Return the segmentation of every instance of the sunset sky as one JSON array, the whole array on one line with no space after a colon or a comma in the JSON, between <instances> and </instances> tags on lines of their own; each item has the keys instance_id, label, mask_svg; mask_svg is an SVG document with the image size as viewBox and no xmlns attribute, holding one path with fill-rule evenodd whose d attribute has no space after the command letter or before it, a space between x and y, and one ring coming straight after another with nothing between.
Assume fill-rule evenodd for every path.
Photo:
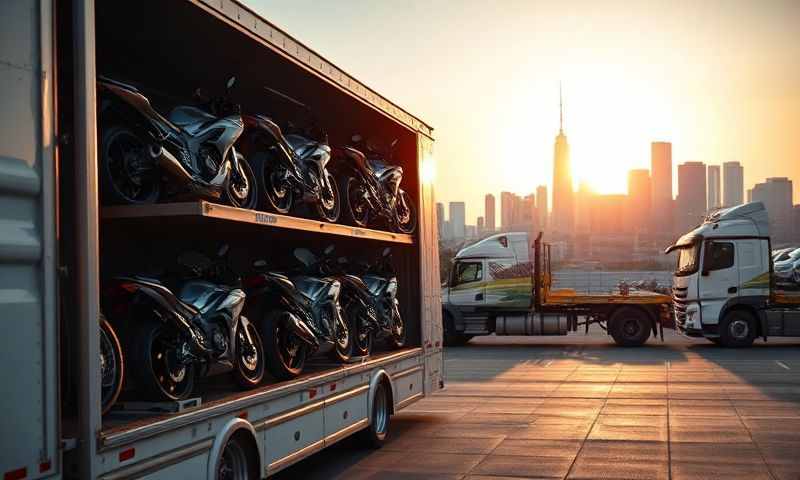
<instances>
[{"instance_id":1,"label":"sunset sky","mask_svg":"<svg viewBox=\"0 0 800 480\"><path fill-rule=\"evenodd\" d=\"M800 0L640 1L378 1L246 0L254 9L339 66L434 127L437 201L467 201L467 223L474 224L476 215L483 215L483 195L507 190L526 195L545 182L550 188L554 137L558 129L558 83L563 82L565 105L565 130L571 146L575 185L583 178L601 193L625 193L628 169L649 167L649 142L659 140L673 142L673 165L694 160L716 165L734 159L744 165L745 189L769 176L788 176L794 181L794 202L800 204Z\"/></svg>"}]
</instances>

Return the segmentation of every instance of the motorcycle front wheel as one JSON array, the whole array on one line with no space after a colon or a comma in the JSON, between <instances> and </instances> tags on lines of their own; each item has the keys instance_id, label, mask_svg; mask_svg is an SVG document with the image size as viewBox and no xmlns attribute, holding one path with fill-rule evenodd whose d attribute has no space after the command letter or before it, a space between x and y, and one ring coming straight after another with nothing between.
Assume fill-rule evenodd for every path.
<instances>
[{"instance_id":1,"label":"motorcycle front wheel","mask_svg":"<svg viewBox=\"0 0 800 480\"><path fill-rule=\"evenodd\" d=\"M365 184L359 179L352 176L347 176L342 181L340 190L344 196L343 209L345 222L349 224L364 228L368 228L369 218L369 206L365 198L367 194Z\"/></svg>"},{"instance_id":2,"label":"motorcycle front wheel","mask_svg":"<svg viewBox=\"0 0 800 480\"><path fill-rule=\"evenodd\" d=\"M396 305L392 310L391 332L387 339L388 346L394 349L398 349L404 347L407 341L407 329Z\"/></svg>"},{"instance_id":3,"label":"motorcycle front wheel","mask_svg":"<svg viewBox=\"0 0 800 480\"><path fill-rule=\"evenodd\" d=\"M252 168L241 154L236 153L237 162L239 166L238 171L231 171L224 193L224 199L225 203L238 208L249 209L255 209L258 203L258 185Z\"/></svg>"},{"instance_id":4,"label":"motorcycle front wheel","mask_svg":"<svg viewBox=\"0 0 800 480\"><path fill-rule=\"evenodd\" d=\"M282 214L287 214L291 211L294 201L294 197L292 189L288 182L287 177L288 173L285 167L269 155L263 152L256 152L250 162L257 181L258 189L260 193L258 203L259 208L270 211Z\"/></svg>"},{"instance_id":5,"label":"motorcycle front wheel","mask_svg":"<svg viewBox=\"0 0 800 480\"><path fill-rule=\"evenodd\" d=\"M351 355L358 357L370 355L373 344L374 335L370 328L364 309L361 305L349 307L345 313L346 321L350 322L353 332L352 351Z\"/></svg>"},{"instance_id":6,"label":"motorcycle front wheel","mask_svg":"<svg viewBox=\"0 0 800 480\"><path fill-rule=\"evenodd\" d=\"M417 218L415 209L410 197L404 190L399 190L395 207L396 217L396 223L399 233L409 234L413 234L417 226Z\"/></svg>"},{"instance_id":7,"label":"motorcycle front wheel","mask_svg":"<svg viewBox=\"0 0 800 480\"><path fill-rule=\"evenodd\" d=\"M135 366L131 371L137 387L147 399L158 401L172 401L185 399L192 393L195 379L195 365L191 363L185 364L178 361L178 349L183 347L178 335L159 320L140 320L134 329L132 347L129 353L131 364Z\"/></svg>"},{"instance_id":8,"label":"motorcycle front wheel","mask_svg":"<svg viewBox=\"0 0 800 480\"><path fill-rule=\"evenodd\" d=\"M349 361L351 357L351 352L353 348L353 344L354 338L352 324L347 318L344 318L344 331L341 327L338 322L334 321L330 322L334 327L333 339L334 347L329 353L330 358L336 362L345 363ZM333 315L332 311L325 314Z\"/></svg>"},{"instance_id":9,"label":"motorcycle front wheel","mask_svg":"<svg viewBox=\"0 0 800 480\"><path fill-rule=\"evenodd\" d=\"M120 342L114 330L110 324L101 313L99 318L100 328L100 361L101 383L101 414L105 415L115 403L122 389L124 377L124 361Z\"/></svg>"},{"instance_id":10,"label":"motorcycle front wheel","mask_svg":"<svg viewBox=\"0 0 800 480\"><path fill-rule=\"evenodd\" d=\"M248 322L246 324L240 320L237 328L236 341L236 368L234 371L234 375L240 386L246 389L255 388L262 381L265 371L265 361L264 350L260 335L254 325ZM247 335L248 333L252 342L248 341Z\"/></svg>"},{"instance_id":11,"label":"motorcycle front wheel","mask_svg":"<svg viewBox=\"0 0 800 480\"><path fill-rule=\"evenodd\" d=\"M326 170L325 173L325 181L321 187L320 197L317 203L317 210L320 218L330 223L334 223L339 219L341 208L341 201L338 186L336 180L332 174Z\"/></svg>"},{"instance_id":12,"label":"motorcycle front wheel","mask_svg":"<svg viewBox=\"0 0 800 480\"><path fill-rule=\"evenodd\" d=\"M152 204L157 202L160 192L160 177L155 163L148 153L148 145L133 131L129 128L124 126L103 126L99 161L101 194L105 203L116 204Z\"/></svg>"},{"instance_id":13,"label":"motorcycle front wheel","mask_svg":"<svg viewBox=\"0 0 800 480\"><path fill-rule=\"evenodd\" d=\"M276 379L287 380L295 378L301 374L305 364L307 353L307 346L292 332L287 323L289 321L284 317L290 313L277 310L267 312L261 320L260 325L261 334L265 344L265 353L267 361L267 368Z\"/></svg>"}]
</instances>

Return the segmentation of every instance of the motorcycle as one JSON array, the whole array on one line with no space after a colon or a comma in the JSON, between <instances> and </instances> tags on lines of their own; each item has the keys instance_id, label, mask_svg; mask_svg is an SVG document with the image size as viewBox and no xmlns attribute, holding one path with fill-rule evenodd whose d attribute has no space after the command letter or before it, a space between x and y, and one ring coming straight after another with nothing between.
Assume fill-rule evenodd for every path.
<instances>
[{"instance_id":1,"label":"motorcycle","mask_svg":"<svg viewBox=\"0 0 800 480\"><path fill-rule=\"evenodd\" d=\"M374 140L364 142L360 135L355 135L351 138L355 146L348 146L336 150L337 167L340 171L340 182L339 189L343 196L343 210L347 223L366 228L376 223L375 219L381 219L391 229L401 233L411 234L415 231L417 224L416 210L410 196L400 186L403 174L403 167L390 165L397 140L393 141L387 149Z\"/></svg>"},{"instance_id":2,"label":"motorcycle","mask_svg":"<svg viewBox=\"0 0 800 480\"><path fill-rule=\"evenodd\" d=\"M326 166L332 156L326 133L311 128L303 130L295 129L297 133L284 134L279 126L271 119L264 115L243 115L245 131L239 145L251 164L260 189L263 193L259 202L261 208L283 214L288 214L299 201L313 205L319 217L328 222L334 223L338 220L340 212L340 200L337 182ZM266 88L270 91L310 111L305 105L276 91Z\"/></svg>"},{"instance_id":3,"label":"motorcycle","mask_svg":"<svg viewBox=\"0 0 800 480\"><path fill-rule=\"evenodd\" d=\"M407 332L399 308L399 302L397 298L398 283L391 256L391 249L387 247L382 250L380 257L371 264L362 262L360 277L371 293L380 329L378 333L378 338L384 338L390 348L401 348L407 343Z\"/></svg>"},{"instance_id":4,"label":"motorcycle","mask_svg":"<svg viewBox=\"0 0 800 480\"><path fill-rule=\"evenodd\" d=\"M258 259L253 265L256 272L244 278L243 282L249 299L248 312L255 318L259 318L259 329L266 345L267 366L273 376L279 379L289 379L297 377L302 371L308 358L316 352L327 352L335 361L344 362L350 360L351 340L351 330L342 315L342 310L339 302L341 283L335 279L321 273L319 261L308 249L297 248L293 254L305 266L299 271L288 275L267 269L267 262Z\"/></svg>"},{"instance_id":5,"label":"motorcycle","mask_svg":"<svg viewBox=\"0 0 800 480\"><path fill-rule=\"evenodd\" d=\"M236 77L228 79L225 95L209 101L199 88L195 93L196 99L205 104L205 109L189 106L176 106L166 119L153 108L149 100L133 86L101 76L97 82L99 101L99 126L101 137L99 156L102 198L107 202L114 204L153 204L161 198L172 199L196 199L221 200L235 207L252 209L256 206L258 195L254 174L242 155L236 151L234 144L244 130L239 106L228 99Z\"/></svg>"},{"instance_id":6,"label":"motorcycle","mask_svg":"<svg viewBox=\"0 0 800 480\"><path fill-rule=\"evenodd\" d=\"M264 349L257 329L242 313L246 296L243 289L229 285L238 283L238 278L225 261L228 248L224 246L218 251L218 262L212 262L205 256L191 252L180 255L177 262L181 270L178 280L169 284L159 279L142 276L126 276L113 278L105 300L107 312L114 312L118 322L126 321L130 334L127 339L129 364L137 366L130 370L136 385L146 397L155 400L178 400L187 398L192 392L196 378L232 372L240 386L247 389L256 387L262 379L265 371ZM226 282L212 284L209 278Z\"/></svg>"}]
</instances>

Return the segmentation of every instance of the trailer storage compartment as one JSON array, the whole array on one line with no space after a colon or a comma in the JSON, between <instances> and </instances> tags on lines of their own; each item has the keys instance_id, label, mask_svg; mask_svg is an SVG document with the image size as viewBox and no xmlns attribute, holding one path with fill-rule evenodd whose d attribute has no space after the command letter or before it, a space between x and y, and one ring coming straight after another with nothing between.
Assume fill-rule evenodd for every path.
<instances>
[{"instance_id":1,"label":"trailer storage compartment","mask_svg":"<svg viewBox=\"0 0 800 480\"><path fill-rule=\"evenodd\" d=\"M69 478L212 478L227 467L229 450L244 451L247 471L264 477L359 430L375 428L375 421L442 387L441 330L433 191L420 174L432 160L432 129L235 1L155 0L134 3L70 0L29 6L25 1L3 6L4 46L15 45L15 53L3 48L2 83L8 101L0 135L7 147L2 163L3 199L8 200L9 232L32 232L30 238L2 235L10 246L2 260L8 298L20 323L13 328L23 335L2 351L8 353L20 346L35 359L2 362L8 379L21 372L35 387L16 381L3 406L15 421L3 427L4 452L0 470L8 478L36 478L62 473ZM158 352L138 354L139 328L140 310L122 315L103 299L139 288L110 281L119 276L133 277L159 292L173 287L159 278L184 251L228 252L228 266L239 274L264 264L275 271L294 269L293 249L304 248L319 253L332 244L337 256L373 260L390 248L397 284L397 307L406 327L406 343L398 349L375 345L373 353L342 363L314 356L299 377L283 381L267 376L257 387L242 391L232 374L205 376L215 365L204 366L189 397L164 402L145 397L136 375L149 366L139 361ZM194 105L197 87L217 95L231 76L237 78L229 96L248 114L265 114L279 123L303 124L327 132L326 141L334 148L351 145L353 134L396 142L392 163L402 168L402 187L418 211L418 226L413 233L399 233L381 225L362 227L320 221L310 207L280 214L183 197L159 203L109 205L107 176L103 177L105 137L116 125L108 121L97 81L150 99L154 116L164 115L177 105ZM124 378L116 406L101 416L101 397L117 380L104 377L110 363ZM167 136L154 135L146 153L164 163L168 156L153 147ZM183 369L167 370L175 383L184 382ZM188 360L153 356L170 366ZM135 135L146 130L136 123L128 125ZM199 316L188 304L174 308ZM125 160L125 168L141 168L136 161ZM184 114L203 116L198 109L186 108ZM249 311L255 322L265 310ZM57 444L61 436L64 465Z\"/></svg>"}]
</instances>

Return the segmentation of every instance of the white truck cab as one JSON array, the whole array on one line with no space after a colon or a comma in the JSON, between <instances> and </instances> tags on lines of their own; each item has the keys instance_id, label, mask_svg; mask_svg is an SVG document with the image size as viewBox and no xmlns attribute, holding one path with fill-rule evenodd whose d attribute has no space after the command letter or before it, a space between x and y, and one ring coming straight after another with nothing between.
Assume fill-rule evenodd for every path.
<instances>
[{"instance_id":1,"label":"white truck cab","mask_svg":"<svg viewBox=\"0 0 800 480\"><path fill-rule=\"evenodd\" d=\"M666 249L666 253L674 251L678 252L677 264L673 279L673 305L677 329L688 336L705 337L716 343L731 347L749 346L756 337L800 335L800 313L797 302L800 292L774 290L767 210L761 202L754 202L716 211L707 217L701 225L683 236L673 245Z\"/></svg>"}]
</instances>

